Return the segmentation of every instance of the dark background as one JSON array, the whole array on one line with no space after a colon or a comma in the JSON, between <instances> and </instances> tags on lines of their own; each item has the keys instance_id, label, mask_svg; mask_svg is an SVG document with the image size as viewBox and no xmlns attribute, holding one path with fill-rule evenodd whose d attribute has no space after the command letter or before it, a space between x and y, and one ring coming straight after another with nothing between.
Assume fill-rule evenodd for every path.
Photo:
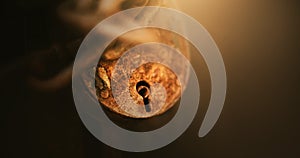
<instances>
[{"instance_id":1,"label":"dark background","mask_svg":"<svg viewBox=\"0 0 300 158\"><path fill-rule=\"evenodd\" d=\"M178 139L169 145L156 151L144 153L129 153L113 149L101 143L88 132L78 117L72 98L72 92L70 84L58 90L49 92L37 90L28 85L28 76L37 74L32 72L28 64L35 51L48 48L57 41L63 41L74 36L67 33L61 34L66 30L55 16L55 8L60 1L11 0L1 2L1 32L2 42L0 70L1 92L1 115L2 135L1 142L4 147L0 157L122 157L155 157L178 156L183 157L189 155L196 157L300 157L300 151L299 123L300 89L300 3L296 0L255 0L243 1L235 0L219 1L215 0L207 1L198 1L194 0L179 2L182 10L197 19L211 34L218 45L223 57L227 72L228 85L226 102L222 113L217 123L211 132L205 138L198 138L197 134L209 100L209 79L207 69L201 57L195 55L193 59L194 66L200 73L201 98L200 108L197 115L189 129ZM46 78L53 73L46 71L42 76ZM56 62L51 62L49 66L56 67Z\"/></svg>"}]
</instances>

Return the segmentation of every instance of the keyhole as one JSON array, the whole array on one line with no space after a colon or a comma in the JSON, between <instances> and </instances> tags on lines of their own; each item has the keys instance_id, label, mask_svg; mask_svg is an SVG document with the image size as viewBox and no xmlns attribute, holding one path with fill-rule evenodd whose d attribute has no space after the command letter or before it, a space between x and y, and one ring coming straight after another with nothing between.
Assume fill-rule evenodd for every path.
<instances>
[{"instance_id":1,"label":"keyhole","mask_svg":"<svg viewBox=\"0 0 300 158\"><path fill-rule=\"evenodd\" d=\"M151 110L151 108L149 104L150 89L150 85L145 81L141 81L137 83L136 88L136 89L140 96L141 95L143 97L144 107L145 105L145 110L146 112L150 112Z\"/></svg>"}]
</instances>

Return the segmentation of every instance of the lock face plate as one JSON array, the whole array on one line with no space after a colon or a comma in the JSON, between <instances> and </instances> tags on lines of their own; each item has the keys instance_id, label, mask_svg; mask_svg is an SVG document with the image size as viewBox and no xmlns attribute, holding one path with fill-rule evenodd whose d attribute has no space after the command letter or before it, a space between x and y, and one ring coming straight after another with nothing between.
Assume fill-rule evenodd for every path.
<instances>
[{"instance_id":1,"label":"lock face plate","mask_svg":"<svg viewBox=\"0 0 300 158\"><path fill-rule=\"evenodd\" d=\"M144 29L136 30L128 32L120 37L110 44L104 52L98 63L96 70L96 78L95 82L97 98L101 105L117 113L128 117L137 118L146 118L162 114L174 106L179 99L186 83L180 83L177 76L173 71L163 64L152 62L141 65L141 66L131 72L129 81L125 81L120 79L116 82L122 82L121 84L129 89L130 95L135 104L145 107L143 111L138 111L133 109L127 104L128 107L120 107L116 102L112 92L111 81L113 72L119 70L115 70L115 65L125 52L142 43L153 42L157 42L165 44L179 51L187 58L189 58L189 49L188 42L183 38L177 34L166 30L155 28L146 28ZM159 84L163 86L165 90L166 96L153 100L150 94L155 93L157 94L161 92L152 92L151 87L155 84ZM173 60L171 63L180 69L180 76L188 76L188 69L175 60L171 57L166 56L164 60ZM143 60L138 56L133 56L121 66L127 67L136 60ZM120 73L120 75L125 72L116 72L116 79ZM150 93L145 97L141 92L146 93ZM144 115L145 112L151 112L151 114ZM159 103L164 102L164 105ZM143 83L142 86L138 84Z\"/></svg>"}]
</instances>

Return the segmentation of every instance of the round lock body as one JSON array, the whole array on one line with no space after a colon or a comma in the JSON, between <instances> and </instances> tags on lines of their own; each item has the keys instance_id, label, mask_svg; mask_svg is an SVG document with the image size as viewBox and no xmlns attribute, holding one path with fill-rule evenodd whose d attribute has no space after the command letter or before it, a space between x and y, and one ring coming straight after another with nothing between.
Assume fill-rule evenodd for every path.
<instances>
[{"instance_id":1,"label":"round lock body","mask_svg":"<svg viewBox=\"0 0 300 158\"><path fill-rule=\"evenodd\" d=\"M118 38L107 47L99 61L96 70L96 80L95 82L97 98L101 105L117 113L128 117L137 118L147 118L161 114L173 107L180 98L181 94L184 90L187 81L187 77L189 73L189 69L184 65L171 53L165 53L164 50L158 50L157 54L169 54L163 57L163 60L168 60L177 70L180 76L167 66L163 64L155 62L151 62L145 63L132 70L131 69L127 80L121 77L125 72L116 68L117 62L123 57L125 53L139 44L155 42L164 44L181 53L185 58L189 58L189 43L183 38L177 34L166 30L155 28L146 28L128 32ZM126 103L128 99L127 97L121 98L123 105L119 105L115 99L112 90L112 77L115 73L115 82L122 86L116 87L117 93L121 95L127 90L130 94L130 96L134 103L142 107L138 110L130 106L133 105ZM151 56L151 51L144 50L143 52L137 52L131 55L127 55L127 59L118 64L125 69L130 66L135 62L143 60L147 60L147 56ZM161 85L164 89L158 89L152 88L157 84ZM179 78L185 78L183 83L179 82ZM156 55L152 55L153 60L155 61Z\"/></svg>"}]
</instances>

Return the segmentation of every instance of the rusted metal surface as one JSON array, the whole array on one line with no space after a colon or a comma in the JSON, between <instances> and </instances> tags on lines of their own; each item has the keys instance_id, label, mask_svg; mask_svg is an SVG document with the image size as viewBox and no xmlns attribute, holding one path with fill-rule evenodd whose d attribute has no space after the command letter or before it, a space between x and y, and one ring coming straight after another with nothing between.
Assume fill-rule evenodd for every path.
<instances>
[{"instance_id":1,"label":"rusted metal surface","mask_svg":"<svg viewBox=\"0 0 300 158\"><path fill-rule=\"evenodd\" d=\"M101 104L109 109L122 115L134 118L146 118L161 114L165 112L172 107L180 97L182 88L185 85L180 85L178 78L174 72L164 65L157 63L147 63L140 66L131 73L129 81L120 80L121 84L129 88L130 95L137 105L144 106L146 111L151 111L151 107L147 104L151 103L150 88L153 84L159 83L166 89L166 99L162 107L155 107L159 108L158 112L146 116L142 115L137 111L131 110L126 111L117 104L113 96L111 86L112 73L118 60L123 54L125 52L139 43L138 41L131 41L122 37L131 36L131 37L136 36L135 39L139 39L140 32L143 31L143 38L142 42L157 42L166 44L181 51L185 57L189 57L188 43L183 38L176 34L165 30L153 28L144 29L128 32L114 41L106 50L99 61L97 69L95 86L96 85L98 99ZM186 68L180 65L181 63L177 62L171 57L167 57L167 60L174 60L173 62L180 70L182 75L187 75L188 71ZM134 61L129 61L123 64L129 64ZM139 59L132 58L132 60L137 60ZM130 110L130 107L126 108Z\"/></svg>"}]
</instances>

